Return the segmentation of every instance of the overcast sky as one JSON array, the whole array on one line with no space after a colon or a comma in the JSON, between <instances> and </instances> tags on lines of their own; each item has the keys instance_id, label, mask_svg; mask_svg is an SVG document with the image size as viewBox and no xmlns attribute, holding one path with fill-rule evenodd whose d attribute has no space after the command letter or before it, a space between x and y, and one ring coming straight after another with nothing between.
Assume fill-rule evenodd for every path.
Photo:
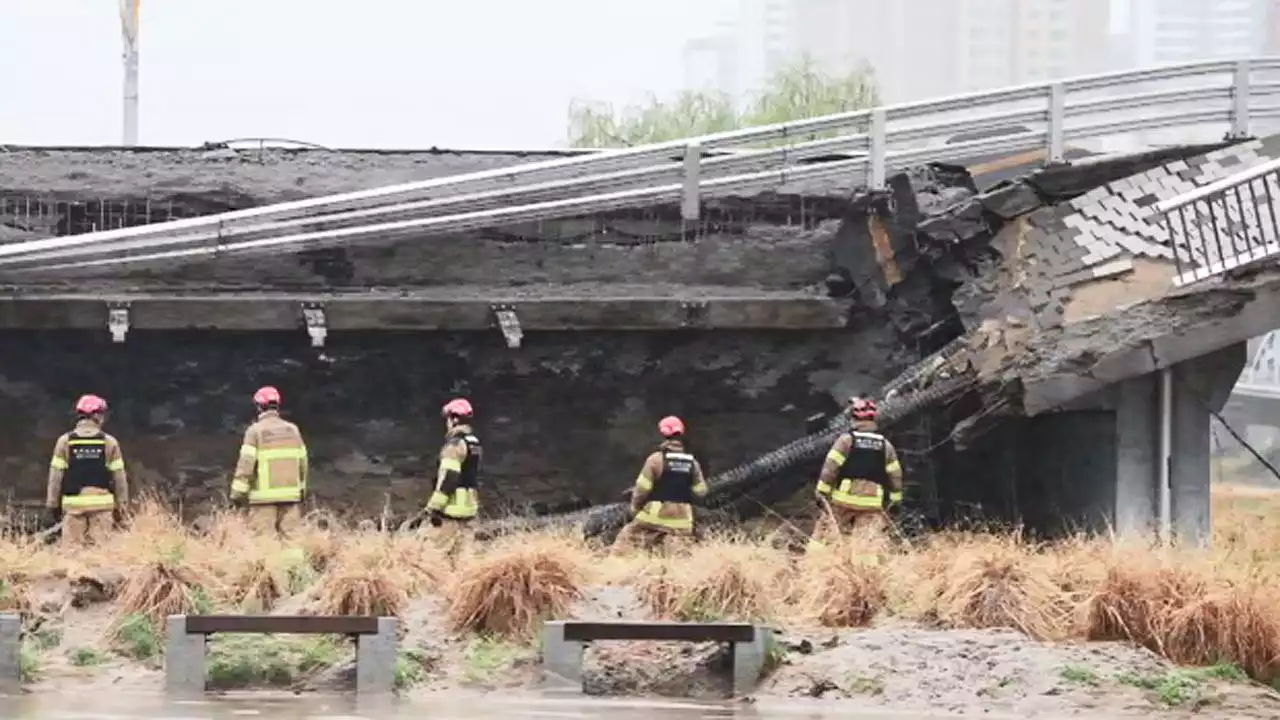
<instances>
[{"instance_id":1,"label":"overcast sky","mask_svg":"<svg viewBox=\"0 0 1280 720\"><path fill-rule=\"evenodd\" d=\"M635 103L649 90L663 95L680 89L683 43L709 29L719 3L711 0L358 0L142 0L140 142L147 145L183 145L245 137L282 137L346 147L547 147L564 142L568 103L578 97ZM5 78L0 100L0 141L21 144L118 144L121 136L121 43L117 0L0 0L0 62Z\"/></svg>"}]
</instances>

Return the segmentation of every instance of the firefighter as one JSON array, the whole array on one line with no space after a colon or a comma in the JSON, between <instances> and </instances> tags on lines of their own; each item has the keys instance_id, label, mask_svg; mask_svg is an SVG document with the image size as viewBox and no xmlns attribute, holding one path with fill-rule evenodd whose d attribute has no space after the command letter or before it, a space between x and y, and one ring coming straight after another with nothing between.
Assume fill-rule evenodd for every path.
<instances>
[{"instance_id":1,"label":"firefighter","mask_svg":"<svg viewBox=\"0 0 1280 720\"><path fill-rule=\"evenodd\" d=\"M817 483L816 492L820 502L830 511L830 519L818 521L809 548L821 547L820 537L830 532L829 524L834 522L837 535L848 529L865 525L881 531L887 523L886 509L903 501L903 480L901 467L896 450L890 441L877 431L877 408L874 400L855 396L851 401L849 409L853 422L852 430L839 436L828 452Z\"/></svg>"},{"instance_id":2,"label":"firefighter","mask_svg":"<svg viewBox=\"0 0 1280 720\"><path fill-rule=\"evenodd\" d=\"M630 501L632 520L621 530L614 543L615 550L624 551L640 547L647 549L660 544L672 548L686 545L692 540L694 523L693 500L707 496L708 487L698 460L684 448L685 425L679 417L667 416L658 423L658 430L663 439L658 448L647 457L631 491Z\"/></svg>"},{"instance_id":3,"label":"firefighter","mask_svg":"<svg viewBox=\"0 0 1280 720\"><path fill-rule=\"evenodd\" d=\"M465 398L456 398L445 404L441 411L446 431L444 443L440 451L436 480L424 511L432 528L431 534L444 544L449 555L455 553L470 531L470 525L480 511L478 490L483 452L481 442L474 432L472 425L474 413L471 403Z\"/></svg>"},{"instance_id":4,"label":"firefighter","mask_svg":"<svg viewBox=\"0 0 1280 720\"><path fill-rule=\"evenodd\" d=\"M113 522L120 522L128 502L128 483L121 448L116 438L102 431L108 404L103 398L91 394L80 397L75 405L76 421L74 429L58 438L53 451L47 485L46 506L52 523L63 521L61 539L67 545L81 545L102 540Z\"/></svg>"},{"instance_id":5,"label":"firefighter","mask_svg":"<svg viewBox=\"0 0 1280 720\"><path fill-rule=\"evenodd\" d=\"M280 414L282 399L280 392L273 386L265 386L254 392L253 401L258 417L245 431L231 487L231 501L238 506L248 506L250 523L259 532L284 537L295 531L301 520L301 504L307 493L309 466L307 449L301 431L294 423L284 420Z\"/></svg>"}]
</instances>

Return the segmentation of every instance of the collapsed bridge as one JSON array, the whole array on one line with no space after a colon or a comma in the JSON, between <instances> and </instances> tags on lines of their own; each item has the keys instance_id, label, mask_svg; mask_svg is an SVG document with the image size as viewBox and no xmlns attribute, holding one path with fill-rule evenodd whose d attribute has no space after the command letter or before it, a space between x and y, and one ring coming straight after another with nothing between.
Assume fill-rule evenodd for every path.
<instances>
[{"instance_id":1,"label":"collapsed bridge","mask_svg":"<svg viewBox=\"0 0 1280 720\"><path fill-rule=\"evenodd\" d=\"M13 149L0 176L0 282L10 283L0 314L6 345L25 349L0 365L0 398L12 426L2 460L20 490L38 487L42 453L29 448L60 428L55 407L90 386L113 399L115 432L128 442L136 475L190 505L217 495L252 384L279 384L317 451L320 500L364 507L419 504L437 432L423 412L451 393L469 393L485 417L495 498L516 505L607 504L628 481L650 438L652 419L673 410L690 420L697 449L720 474L715 504L743 513L784 498L809 479L833 428L788 445L814 413L830 412L851 393L891 389L914 505L937 518L978 511L1052 526L1058 517L1113 522L1125 507L1103 479L1085 501L1046 490L1035 456L992 458L1019 447L1044 451L1076 425L1106 430L1056 410L1088 393L1062 380L1054 346L1078 354L1126 348L1126 336L1092 347L1035 344L1128 302L1166 302L1178 254L1129 209L1274 157L1274 141L1250 139L1250 123L1280 116L1276 58L1148 69L872 110L645 147L545 159L495 155L281 151ZM1229 129L1222 143L1074 161L1073 143L1144 129L1205 124ZM1007 422L989 432L983 419L1029 414L1049 417ZM1209 302L1200 319L1211 323L1227 306ZM1043 359L1032 375L1017 359L1024 354ZM1198 86L1158 89L1171 80Z\"/></svg>"}]
</instances>

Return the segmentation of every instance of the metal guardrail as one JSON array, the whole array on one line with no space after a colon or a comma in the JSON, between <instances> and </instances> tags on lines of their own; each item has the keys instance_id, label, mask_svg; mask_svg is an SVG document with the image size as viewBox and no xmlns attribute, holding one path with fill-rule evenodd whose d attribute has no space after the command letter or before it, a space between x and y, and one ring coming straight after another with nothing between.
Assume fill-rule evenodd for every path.
<instances>
[{"instance_id":1,"label":"metal guardrail","mask_svg":"<svg viewBox=\"0 0 1280 720\"><path fill-rule=\"evenodd\" d=\"M1273 160L1208 184L1195 190L1156 205L1156 217L1163 216L1163 223L1168 230L1177 270L1174 284L1179 287L1221 275L1233 269L1261 260L1280 255L1280 160Z\"/></svg>"},{"instance_id":2,"label":"metal guardrail","mask_svg":"<svg viewBox=\"0 0 1280 720\"><path fill-rule=\"evenodd\" d=\"M1272 399L1280 398L1280 331L1273 331L1264 336L1254 351L1249 363L1244 367L1232 393L1248 396Z\"/></svg>"},{"instance_id":3,"label":"metal guardrail","mask_svg":"<svg viewBox=\"0 0 1280 720\"><path fill-rule=\"evenodd\" d=\"M0 266L35 271L63 271L126 263L153 262L317 248L371 239L380 241L585 214L658 203L680 202L687 221L697 219L703 199L833 177L881 189L890 172L926 161L950 161L1043 149L1049 162L1063 162L1068 142L1151 129L1217 124L1226 125L1232 137L1247 137L1251 119L1280 118L1280 79L1280 57L1192 63L1075 78L825 116L653 144L265 206L198 218L0 246ZM1205 82L1195 87L1152 89L1154 83L1191 79ZM967 133L986 134L981 139L949 142ZM750 146L728 155L712 153Z\"/></svg>"}]
</instances>

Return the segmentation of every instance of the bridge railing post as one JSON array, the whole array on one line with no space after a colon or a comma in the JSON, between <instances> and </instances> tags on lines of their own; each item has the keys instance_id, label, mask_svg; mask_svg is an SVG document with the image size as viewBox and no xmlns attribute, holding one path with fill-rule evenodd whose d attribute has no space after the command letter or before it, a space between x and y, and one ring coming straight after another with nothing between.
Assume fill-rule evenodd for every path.
<instances>
[{"instance_id":1,"label":"bridge railing post","mask_svg":"<svg viewBox=\"0 0 1280 720\"><path fill-rule=\"evenodd\" d=\"M700 216L700 176L701 144L697 142L691 142L684 147L683 168L684 174L683 185L682 218L686 221L697 221Z\"/></svg>"},{"instance_id":2,"label":"bridge railing post","mask_svg":"<svg viewBox=\"0 0 1280 720\"><path fill-rule=\"evenodd\" d=\"M882 107L876 107L871 113L868 132L869 140L868 173L868 187L872 190L881 190L886 187L887 175L886 163L887 149L887 117L886 110Z\"/></svg>"},{"instance_id":3,"label":"bridge railing post","mask_svg":"<svg viewBox=\"0 0 1280 720\"><path fill-rule=\"evenodd\" d=\"M1249 60L1241 60L1236 63L1233 73L1231 123L1230 138L1237 139L1249 136L1250 116L1249 107L1250 95L1251 69Z\"/></svg>"},{"instance_id":4,"label":"bridge railing post","mask_svg":"<svg viewBox=\"0 0 1280 720\"><path fill-rule=\"evenodd\" d=\"M1050 86L1048 101L1048 137L1047 158L1048 164L1056 164L1065 162L1065 156L1066 84L1057 81Z\"/></svg>"}]
</instances>

